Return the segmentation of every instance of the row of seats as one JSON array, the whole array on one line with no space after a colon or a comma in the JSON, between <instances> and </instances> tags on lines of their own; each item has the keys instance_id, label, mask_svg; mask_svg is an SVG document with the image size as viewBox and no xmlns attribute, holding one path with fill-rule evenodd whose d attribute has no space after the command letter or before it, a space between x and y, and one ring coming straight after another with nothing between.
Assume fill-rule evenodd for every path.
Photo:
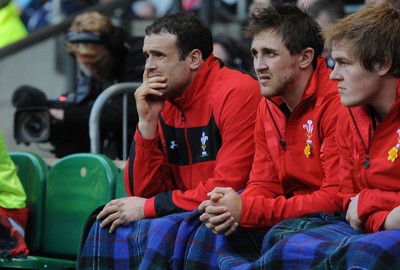
<instances>
[{"instance_id":1,"label":"row of seats","mask_svg":"<svg viewBox=\"0 0 400 270\"><path fill-rule=\"evenodd\" d=\"M10 156L16 165L18 174L27 194L27 206L29 210L29 215L26 236L27 244L31 254L28 258L9 261L0 261L0 267L31 269L65 269L69 267L74 268L82 240L85 224L93 212L114 198L126 196L123 184L123 170L119 170L113 161L100 154L82 153L70 155L60 159L49 168L39 155L28 152L10 152Z\"/></svg>"}]
</instances>

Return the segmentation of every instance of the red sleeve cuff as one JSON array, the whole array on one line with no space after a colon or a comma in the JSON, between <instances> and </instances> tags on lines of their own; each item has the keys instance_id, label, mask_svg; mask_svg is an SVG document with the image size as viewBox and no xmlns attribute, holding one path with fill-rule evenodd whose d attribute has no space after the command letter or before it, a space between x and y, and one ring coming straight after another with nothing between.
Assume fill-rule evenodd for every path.
<instances>
[{"instance_id":1,"label":"red sleeve cuff","mask_svg":"<svg viewBox=\"0 0 400 270\"><path fill-rule=\"evenodd\" d=\"M145 149L151 149L158 146L159 137L159 133L157 131L155 138L151 139L147 139L143 138L137 128L134 136L134 140L137 146L139 146Z\"/></svg>"},{"instance_id":2,"label":"red sleeve cuff","mask_svg":"<svg viewBox=\"0 0 400 270\"><path fill-rule=\"evenodd\" d=\"M144 206L144 214L145 218L152 218L157 217L154 205L155 205L155 197L150 197L152 198L147 199Z\"/></svg>"},{"instance_id":3,"label":"red sleeve cuff","mask_svg":"<svg viewBox=\"0 0 400 270\"><path fill-rule=\"evenodd\" d=\"M368 233L378 232L379 231L384 230L383 225L390 211L379 211L370 215L365 223L365 231Z\"/></svg>"}]
</instances>

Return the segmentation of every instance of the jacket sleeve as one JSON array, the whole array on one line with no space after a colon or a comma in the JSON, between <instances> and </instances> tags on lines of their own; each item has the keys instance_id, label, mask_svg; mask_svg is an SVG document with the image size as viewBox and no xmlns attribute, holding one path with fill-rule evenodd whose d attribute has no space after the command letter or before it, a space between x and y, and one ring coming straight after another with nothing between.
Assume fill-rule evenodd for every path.
<instances>
[{"instance_id":1,"label":"jacket sleeve","mask_svg":"<svg viewBox=\"0 0 400 270\"><path fill-rule=\"evenodd\" d=\"M340 157L339 164L339 170L338 174L340 183L338 195L342 198L343 206L343 210L347 211L350 202L350 198L356 196L360 188L356 180L353 176L355 174L354 171L357 167L352 158L352 151L353 147L349 144L353 142L353 134L351 134L352 130L349 124L349 120L350 115L347 108L341 107L341 108L338 114L337 128L336 131L336 140L338 147L338 152Z\"/></svg>"},{"instance_id":2,"label":"jacket sleeve","mask_svg":"<svg viewBox=\"0 0 400 270\"><path fill-rule=\"evenodd\" d=\"M130 157L126 164L124 172L125 187L128 196L139 196L145 198L150 198L159 193L174 189L176 188L173 182L172 176L169 172L169 168L162 152L159 133L157 133L155 138L150 140L142 138L138 130L137 129L134 138L134 142L132 143ZM130 173L132 174L130 178Z\"/></svg>"},{"instance_id":3,"label":"jacket sleeve","mask_svg":"<svg viewBox=\"0 0 400 270\"><path fill-rule=\"evenodd\" d=\"M212 178L201 181L199 185L185 191L174 188L174 190L160 193L146 201L144 209L145 216L148 218L158 216L162 216L177 212L194 210L203 201L208 199L207 193L211 191L216 187L231 187L236 190L244 189L247 181L254 153L254 142L253 135L256 110L261 98L258 87L258 83L252 79L252 82L245 86L253 88L246 91L240 90L226 96L221 105L221 113L217 115L222 139L222 145L218 152L215 163L215 166ZM151 173L154 177L153 184L160 180L160 173L156 166L152 166L153 170ZM158 164L162 164L161 152L153 151L151 160L157 160ZM149 177L145 181L150 182Z\"/></svg>"},{"instance_id":4,"label":"jacket sleeve","mask_svg":"<svg viewBox=\"0 0 400 270\"><path fill-rule=\"evenodd\" d=\"M277 173L272 170L273 165L267 153L263 154L257 153L259 151L268 152L262 145L266 138L257 139L263 132L260 127L256 129L256 157L252 168L261 168L265 171L258 174L258 179L264 179L264 181L257 181L260 185L264 185L264 195L262 196L255 191L249 192L245 191L242 196L242 216L240 221L240 225L245 228L254 229L264 229L286 219L293 218L297 218L317 212L338 212L341 208L341 200L337 197L337 193L339 185L337 164L339 160L335 138L335 128L337 117L337 106L332 105L327 108L322 119L319 127L323 132L320 152L321 158L321 165L324 175L321 187L313 192L304 194L296 194L290 197L284 193L278 186L278 180ZM253 189L253 178L249 181L249 188ZM260 155L266 155L264 159L259 159ZM252 170L251 177L255 177L255 175ZM327 102L334 102L333 99ZM262 125L258 121L257 125ZM285 181L290 181L290 179L285 179ZM264 112L259 111L260 115Z\"/></svg>"},{"instance_id":5,"label":"jacket sleeve","mask_svg":"<svg viewBox=\"0 0 400 270\"><path fill-rule=\"evenodd\" d=\"M258 108L254 134L255 146L255 153L249 180L245 189L241 195L242 197L251 196L262 196L268 198L273 198L284 194L281 183L280 183L276 169L270 155L264 128L265 118L264 120L266 107L264 105L267 100L263 99ZM268 181L264 180L268 178Z\"/></svg>"},{"instance_id":6,"label":"jacket sleeve","mask_svg":"<svg viewBox=\"0 0 400 270\"><path fill-rule=\"evenodd\" d=\"M382 227L388 215L389 215L390 211L377 211L367 217L366 221L364 224L364 228L365 232L370 233L377 232L384 229Z\"/></svg>"},{"instance_id":7,"label":"jacket sleeve","mask_svg":"<svg viewBox=\"0 0 400 270\"><path fill-rule=\"evenodd\" d=\"M360 194L357 207L360 220L364 221L365 231L370 232L375 232L379 231L385 220L390 211L394 208L400 205L400 192L392 191L384 191L376 188L374 189L366 189L362 190L359 194Z\"/></svg>"}]
</instances>

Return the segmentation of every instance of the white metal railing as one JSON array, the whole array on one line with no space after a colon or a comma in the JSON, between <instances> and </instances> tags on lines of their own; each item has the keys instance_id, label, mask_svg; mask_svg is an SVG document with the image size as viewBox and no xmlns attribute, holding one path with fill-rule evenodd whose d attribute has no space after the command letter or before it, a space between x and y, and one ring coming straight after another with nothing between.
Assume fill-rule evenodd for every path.
<instances>
[{"instance_id":1,"label":"white metal railing","mask_svg":"<svg viewBox=\"0 0 400 270\"><path fill-rule=\"evenodd\" d=\"M117 95L124 94L123 99L123 111L122 115L123 121L122 130L123 128L122 137L123 136L122 140L123 142L122 146L123 160L126 160L128 156L127 152L128 140L127 135L128 125L127 120L128 116L127 105L127 95L133 93L137 87L139 87L141 83L139 82L126 82L124 83L118 83L111 86L105 89L97 98L94 103L90 114L89 123L89 129L90 143L91 153L100 153L100 120L103 107L107 100L112 97Z\"/></svg>"}]
</instances>

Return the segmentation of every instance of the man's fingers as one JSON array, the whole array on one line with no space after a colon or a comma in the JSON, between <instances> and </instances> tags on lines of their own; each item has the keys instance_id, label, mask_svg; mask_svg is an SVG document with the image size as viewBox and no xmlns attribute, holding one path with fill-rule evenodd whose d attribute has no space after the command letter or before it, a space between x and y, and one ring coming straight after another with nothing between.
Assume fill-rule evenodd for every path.
<instances>
[{"instance_id":1,"label":"man's fingers","mask_svg":"<svg viewBox=\"0 0 400 270\"><path fill-rule=\"evenodd\" d=\"M113 233L117 228L119 226L125 223L121 218L119 218L115 220L114 221L111 226L109 230L109 233Z\"/></svg>"},{"instance_id":2,"label":"man's fingers","mask_svg":"<svg viewBox=\"0 0 400 270\"><path fill-rule=\"evenodd\" d=\"M218 225L213 229L214 233L220 234L224 234L228 232L232 227L235 222L233 217L229 217L229 218L224 221L224 222L219 225Z\"/></svg>"},{"instance_id":3,"label":"man's fingers","mask_svg":"<svg viewBox=\"0 0 400 270\"><path fill-rule=\"evenodd\" d=\"M225 207L217 206L210 205L205 208L205 212L212 215L219 215L223 214L227 212L227 209Z\"/></svg>"},{"instance_id":4,"label":"man's fingers","mask_svg":"<svg viewBox=\"0 0 400 270\"><path fill-rule=\"evenodd\" d=\"M199 221L205 222L203 221L208 221L209 218L213 216L207 213L202 213L204 214L200 215L199 219L201 220Z\"/></svg>"},{"instance_id":5,"label":"man's fingers","mask_svg":"<svg viewBox=\"0 0 400 270\"><path fill-rule=\"evenodd\" d=\"M213 195L211 194L217 193L221 193L223 195L227 193L231 188L227 188L218 187L214 188L211 192L210 191L207 195L211 197Z\"/></svg>"},{"instance_id":6,"label":"man's fingers","mask_svg":"<svg viewBox=\"0 0 400 270\"><path fill-rule=\"evenodd\" d=\"M211 201L207 200L205 201L204 201L199 205L198 209L200 213L204 213L206 208L212 204Z\"/></svg>"},{"instance_id":7,"label":"man's fingers","mask_svg":"<svg viewBox=\"0 0 400 270\"><path fill-rule=\"evenodd\" d=\"M239 225L236 221L226 233L224 233L225 236L229 236L230 235L234 232L236 231L239 226Z\"/></svg>"},{"instance_id":8,"label":"man's fingers","mask_svg":"<svg viewBox=\"0 0 400 270\"><path fill-rule=\"evenodd\" d=\"M111 223L115 221L115 220L119 218L118 212L117 212L115 213L114 213L110 215L109 215L101 222L100 227L103 228L107 226Z\"/></svg>"},{"instance_id":9,"label":"man's fingers","mask_svg":"<svg viewBox=\"0 0 400 270\"><path fill-rule=\"evenodd\" d=\"M221 193L212 193L210 197L210 200L214 202L218 202L221 198L223 198L224 195Z\"/></svg>"},{"instance_id":10,"label":"man's fingers","mask_svg":"<svg viewBox=\"0 0 400 270\"><path fill-rule=\"evenodd\" d=\"M220 225L224 223L231 218L231 217L230 213L226 212L223 213L219 215L213 216L208 219L208 223L214 224L216 226Z\"/></svg>"}]
</instances>

